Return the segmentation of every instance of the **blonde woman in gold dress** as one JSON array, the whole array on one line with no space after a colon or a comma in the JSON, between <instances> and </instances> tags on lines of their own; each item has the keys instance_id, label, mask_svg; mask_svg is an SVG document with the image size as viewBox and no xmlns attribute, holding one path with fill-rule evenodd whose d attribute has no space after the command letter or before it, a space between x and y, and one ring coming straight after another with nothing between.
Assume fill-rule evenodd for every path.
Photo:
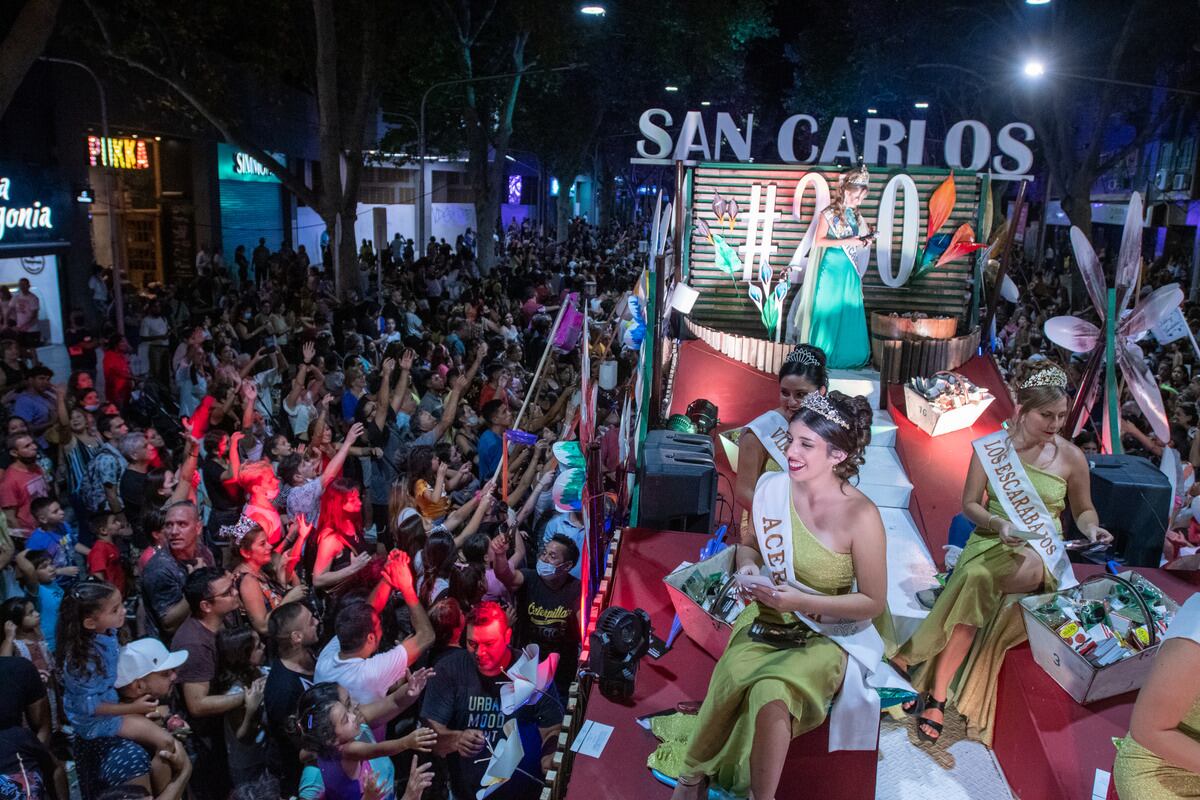
<instances>
[{"instance_id":1,"label":"blonde woman in gold dress","mask_svg":"<svg viewBox=\"0 0 1200 800\"><path fill-rule=\"evenodd\" d=\"M902 648L895 662L901 667L914 666L913 686L925 693L917 703L904 706L907 712L920 715L917 728L919 739L934 743L941 737L946 701L953 695L955 707L967 720L969 734L991 746L997 680L1006 651L1027 638L1016 602L1023 595L1059 588L1044 559L1023 539L1013 535L1019 528L1008 518L977 454L972 455L963 493L963 513L976 525L941 595L910 641ZM1017 404L1008 428L1009 442L1061 536L1060 516L1068 499L1078 528L1093 542L1111 542L1112 536L1101 527L1091 499L1089 465L1082 451L1060 434L1069 410L1066 374L1050 361L1019 363L1011 376Z\"/></svg>"},{"instance_id":2,"label":"blonde woman in gold dress","mask_svg":"<svg viewBox=\"0 0 1200 800\"><path fill-rule=\"evenodd\" d=\"M1152 672L1140 692L1133 712L1129 734L1120 744L1113 772L1115 784L1121 800L1194 800L1200 797L1200 668L1200 594L1195 594L1185 604L1172 621L1168 634L1155 658Z\"/></svg>"},{"instance_id":3,"label":"blonde woman in gold dress","mask_svg":"<svg viewBox=\"0 0 1200 800\"><path fill-rule=\"evenodd\" d=\"M793 578L818 593L808 593L778 579L783 561L768 555L772 580L761 581L748 590L754 602L738 617L728 647L718 662L688 743L673 800L695 800L706 797L710 781L732 792L759 800L774 799L791 739L822 725L833 697L863 686L852 687L847 674L860 675L856 665L849 668L847 651L832 638L817 633L790 612L798 612L816 620L863 621L876 619L886 608L886 540L877 506L848 482L857 472L870 436L872 410L866 400L834 393L807 395L789 425L785 473L768 472L760 480L753 507L758 535L737 548L738 574L756 579L764 569L763 541L769 550L788 536ZM751 637L751 625L757 621L790 628L803 636L804 646L783 650ZM873 744L877 736L878 702L861 730ZM882 664L882 646L876 663Z\"/></svg>"}]
</instances>

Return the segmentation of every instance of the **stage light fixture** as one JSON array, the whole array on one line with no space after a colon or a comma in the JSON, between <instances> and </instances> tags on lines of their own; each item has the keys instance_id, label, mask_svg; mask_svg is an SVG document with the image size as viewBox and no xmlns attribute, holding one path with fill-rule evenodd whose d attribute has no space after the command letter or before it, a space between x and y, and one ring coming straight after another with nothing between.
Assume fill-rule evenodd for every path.
<instances>
[{"instance_id":1,"label":"stage light fixture","mask_svg":"<svg viewBox=\"0 0 1200 800\"><path fill-rule=\"evenodd\" d=\"M667 427L670 430L681 433L695 434L697 432L694 424L685 414L674 414L668 418Z\"/></svg>"},{"instance_id":2,"label":"stage light fixture","mask_svg":"<svg viewBox=\"0 0 1200 800\"><path fill-rule=\"evenodd\" d=\"M590 653L588 669L598 681L601 694L612 701L628 700L633 697L639 662L649 649L651 634L651 622L648 613L639 608L632 611L618 606L612 606L603 610L597 619L596 626L590 637Z\"/></svg>"},{"instance_id":3,"label":"stage light fixture","mask_svg":"<svg viewBox=\"0 0 1200 800\"><path fill-rule=\"evenodd\" d=\"M719 424L718 407L708 399L700 398L689 404L686 411L686 416L693 423L696 433L707 435Z\"/></svg>"},{"instance_id":4,"label":"stage light fixture","mask_svg":"<svg viewBox=\"0 0 1200 800\"><path fill-rule=\"evenodd\" d=\"M685 316L689 314L694 306L700 294L699 290L682 283L677 283L671 290L668 306L678 311Z\"/></svg>"}]
</instances>

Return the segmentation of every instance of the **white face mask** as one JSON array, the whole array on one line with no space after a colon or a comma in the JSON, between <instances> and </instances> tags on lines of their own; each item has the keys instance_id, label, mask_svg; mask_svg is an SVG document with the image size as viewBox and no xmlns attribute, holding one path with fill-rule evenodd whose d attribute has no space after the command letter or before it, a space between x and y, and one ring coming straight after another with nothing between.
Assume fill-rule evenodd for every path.
<instances>
[{"instance_id":1,"label":"white face mask","mask_svg":"<svg viewBox=\"0 0 1200 800\"><path fill-rule=\"evenodd\" d=\"M536 568L538 575L545 578L549 578L554 576L559 572L558 567L547 562L540 560L537 563Z\"/></svg>"}]
</instances>

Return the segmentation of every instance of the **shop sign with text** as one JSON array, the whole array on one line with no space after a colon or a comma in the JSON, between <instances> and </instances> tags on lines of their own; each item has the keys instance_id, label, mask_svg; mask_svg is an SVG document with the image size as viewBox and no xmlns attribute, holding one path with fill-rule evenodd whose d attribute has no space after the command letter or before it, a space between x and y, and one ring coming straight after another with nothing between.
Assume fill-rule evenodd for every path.
<instances>
[{"instance_id":1,"label":"shop sign with text","mask_svg":"<svg viewBox=\"0 0 1200 800\"><path fill-rule=\"evenodd\" d=\"M65 244L67 219L70 207L70 197L64 184L49 171L27 166L0 162L0 251L41 245L52 246Z\"/></svg>"},{"instance_id":2,"label":"shop sign with text","mask_svg":"<svg viewBox=\"0 0 1200 800\"><path fill-rule=\"evenodd\" d=\"M218 143L218 178L222 180L279 183L279 179L264 165L248 154L224 143ZM285 163L284 155L276 153L270 153L279 163Z\"/></svg>"},{"instance_id":3,"label":"shop sign with text","mask_svg":"<svg viewBox=\"0 0 1200 800\"><path fill-rule=\"evenodd\" d=\"M146 139L127 137L105 137L90 135L86 138L90 166L112 167L118 169L142 170L150 168L149 149Z\"/></svg>"}]
</instances>

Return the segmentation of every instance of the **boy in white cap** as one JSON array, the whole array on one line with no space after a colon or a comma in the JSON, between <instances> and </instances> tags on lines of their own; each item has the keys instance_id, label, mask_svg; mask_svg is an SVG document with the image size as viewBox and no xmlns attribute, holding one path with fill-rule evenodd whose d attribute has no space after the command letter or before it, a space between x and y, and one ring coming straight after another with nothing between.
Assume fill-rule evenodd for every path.
<instances>
[{"instance_id":1,"label":"boy in white cap","mask_svg":"<svg viewBox=\"0 0 1200 800\"><path fill-rule=\"evenodd\" d=\"M187 651L169 651L159 639L144 638L125 645L119 652L115 688L123 701L151 698L161 704L166 701L177 678L177 668L188 660ZM182 744L176 740L174 758L164 752L152 761L151 781L161 800L170 800L172 795L181 794L190 776L192 765L183 750ZM172 728L167 724L168 732Z\"/></svg>"}]
</instances>

